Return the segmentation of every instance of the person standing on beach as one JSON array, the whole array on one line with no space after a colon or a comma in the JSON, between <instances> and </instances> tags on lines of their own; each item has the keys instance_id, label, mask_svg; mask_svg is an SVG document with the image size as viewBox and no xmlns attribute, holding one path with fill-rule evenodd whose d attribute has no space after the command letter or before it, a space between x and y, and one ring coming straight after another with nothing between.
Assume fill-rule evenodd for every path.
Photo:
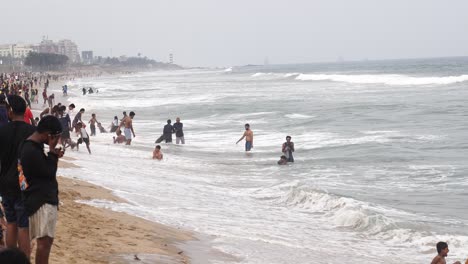
<instances>
[{"instance_id":1,"label":"person standing on beach","mask_svg":"<svg viewBox=\"0 0 468 264\"><path fill-rule=\"evenodd\" d=\"M122 121L118 129L119 131L120 129L120 127L124 126L124 133L126 140L126 145L131 145L132 137L132 133L134 138L135 136L135 135L132 123L135 113L132 111L129 116L126 116Z\"/></svg>"},{"instance_id":2,"label":"person standing on beach","mask_svg":"<svg viewBox=\"0 0 468 264\"><path fill-rule=\"evenodd\" d=\"M294 148L294 144L295 143L291 142L291 137L289 136L286 137L286 141L282 146L282 151L284 155L287 159L288 162L294 162L294 159L292 154L295 150Z\"/></svg>"},{"instance_id":3,"label":"person standing on beach","mask_svg":"<svg viewBox=\"0 0 468 264\"><path fill-rule=\"evenodd\" d=\"M126 117L127 119L127 115L126 111L123 111L123 118L119 121L123 121Z\"/></svg>"},{"instance_id":4,"label":"person standing on beach","mask_svg":"<svg viewBox=\"0 0 468 264\"><path fill-rule=\"evenodd\" d=\"M82 115L85 111L84 107L83 109L82 107L79 112L75 115L75 119L74 117L72 124L72 127L75 129L76 133L79 133L78 128L76 128L77 123L81 122L82 123L83 123L82 119Z\"/></svg>"},{"instance_id":5,"label":"person standing on beach","mask_svg":"<svg viewBox=\"0 0 468 264\"><path fill-rule=\"evenodd\" d=\"M29 232L31 241L36 239L37 247L35 257L36 263L48 263L50 253L55 235L58 212L59 197L58 196L58 185L56 175L59 158L63 157L64 151L60 148L56 148L62 131L62 127L58 119L53 116L47 116L39 122L37 129L23 144L20 151L18 168L19 174L20 187L23 192L25 209L26 213L29 217ZM44 152L44 143L50 147L47 156Z\"/></svg>"},{"instance_id":6,"label":"person standing on beach","mask_svg":"<svg viewBox=\"0 0 468 264\"><path fill-rule=\"evenodd\" d=\"M0 94L0 127L4 126L4 125L8 124L8 110L7 105L6 98L4 94Z\"/></svg>"},{"instance_id":7,"label":"person standing on beach","mask_svg":"<svg viewBox=\"0 0 468 264\"><path fill-rule=\"evenodd\" d=\"M75 106L73 103L68 106L68 110L67 114L71 117L69 118L72 118L72 116L74 113Z\"/></svg>"},{"instance_id":8,"label":"person standing on beach","mask_svg":"<svg viewBox=\"0 0 468 264\"><path fill-rule=\"evenodd\" d=\"M119 124L119 121L117 116L114 116L114 119L111 124L111 128L110 132L112 133L116 132Z\"/></svg>"},{"instance_id":9,"label":"person standing on beach","mask_svg":"<svg viewBox=\"0 0 468 264\"><path fill-rule=\"evenodd\" d=\"M90 141L89 136L83 123L79 122L77 125L77 127L79 131L80 138L78 139L77 146L77 150L79 150L79 144L84 143L85 143L86 146L89 153L90 154L91 154L90 145Z\"/></svg>"},{"instance_id":10,"label":"person standing on beach","mask_svg":"<svg viewBox=\"0 0 468 264\"><path fill-rule=\"evenodd\" d=\"M185 144L183 129L183 123L180 122L180 118L178 116L176 119L176 123L174 123L173 127L175 131L176 135L176 144L182 143L180 144Z\"/></svg>"},{"instance_id":11,"label":"person standing on beach","mask_svg":"<svg viewBox=\"0 0 468 264\"><path fill-rule=\"evenodd\" d=\"M96 120L96 116L93 112L92 117L89 121L91 132L91 136L95 136L96 134L96 123L98 123L97 118Z\"/></svg>"},{"instance_id":12,"label":"person standing on beach","mask_svg":"<svg viewBox=\"0 0 468 264\"><path fill-rule=\"evenodd\" d=\"M48 97L48 102L49 108L52 108L54 105L55 101L55 97L53 93Z\"/></svg>"},{"instance_id":13,"label":"person standing on beach","mask_svg":"<svg viewBox=\"0 0 468 264\"><path fill-rule=\"evenodd\" d=\"M25 123L32 125L35 125L34 118L34 117L31 111L29 106L27 106L25 111L24 118Z\"/></svg>"},{"instance_id":14,"label":"person standing on beach","mask_svg":"<svg viewBox=\"0 0 468 264\"><path fill-rule=\"evenodd\" d=\"M62 130L61 141L63 148L66 149L66 147L71 146L73 150L73 143L71 142L70 131L72 130L71 125L71 121L70 117L66 112L65 114L66 106L61 106L58 111L58 118L62 126Z\"/></svg>"},{"instance_id":15,"label":"person standing on beach","mask_svg":"<svg viewBox=\"0 0 468 264\"><path fill-rule=\"evenodd\" d=\"M245 131L243 135L236 143L237 144L245 138L246 139L245 146L245 151L248 152L253 148L253 132L250 128L250 126L249 124L245 124Z\"/></svg>"},{"instance_id":16,"label":"person standing on beach","mask_svg":"<svg viewBox=\"0 0 468 264\"><path fill-rule=\"evenodd\" d=\"M172 134L174 133L174 129L172 125L171 124L171 119L167 120L167 124L164 126L163 131L163 135L166 143L172 143Z\"/></svg>"},{"instance_id":17,"label":"person standing on beach","mask_svg":"<svg viewBox=\"0 0 468 264\"><path fill-rule=\"evenodd\" d=\"M0 194L2 197L2 204L5 210L5 214L7 222L6 243L8 247L13 248L18 247L28 256L30 255L29 226L28 216L25 211L24 203L21 195L21 191L18 182L18 148L22 142L35 132L35 128L29 125L24 122L24 113L26 109L26 102L19 96L14 95L9 97L9 116L12 121L0 128L0 157L1 161L0 174Z\"/></svg>"},{"instance_id":18,"label":"person standing on beach","mask_svg":"<svg viewBox=\"0 0 468 264\"><path fill-rule=\"evenodd\" d=\"M438 242L436 246L438 254L432 261L431 264L446 264L446 262L445 258L447 257L449 251L448 246L449 245L445 242ZM457 261L453 263L456 264L461 264L460 261Z\"/></svg>"},{"instance_id":19,"label":"person standing on beach","mask_svg":"<svg viewBox=\"0 0 468 264\"><path fill-rule=\"evenodd\" d=\"M48 99L47 93L47 89L45 87L42 94L43 98L44 101L43 106L46 106Z\"/></svg>"}]
</instances>

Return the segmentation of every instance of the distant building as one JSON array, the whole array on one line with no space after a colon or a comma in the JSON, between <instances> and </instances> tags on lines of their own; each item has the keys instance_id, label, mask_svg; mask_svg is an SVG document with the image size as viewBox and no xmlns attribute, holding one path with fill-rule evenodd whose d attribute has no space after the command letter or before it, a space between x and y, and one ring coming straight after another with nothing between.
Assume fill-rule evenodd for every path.
<instances>
[{"instance_id":1,"label":"distant building","mask_svg":"<svg viewBox=\"0 0 468 264\"><path fill-rule=\"evenodd\" d=\"M13 55L13 45L6 44L4 45L0 45L0 57L8 57Z\"/></svg>"},{"instance_id":2,"label":"distant building","mask_svg":"<svg viewBox=\"0 0 468 264\"><path fill-rule=\"evenodd\" d=\"M29 53L34 51L33 46L34 45L26 44L17 44L13 45L13 57L18 58L25 58Z\"/></svg>"},{"instance_id":3,"label":"distant building","mask_svg":"<svg viewBox=\"0 0 468 264\"><path fill-rule=\"evenodd\" d=\"M80 62L80 57L78 49L78 47L73 41L64 39L65 40L62 40L58 41L57 46L58 44L58 53L64 55L68 57L70 62L75 63Z\"/></svg>"},{"instance_id":4,"label":"distant building","mask_svg":"<svg viewBox=\"0 0 468 264\"><path fill-rule=\"evenodd\" d=\"M8 44L4 45L0 45L0 56L3 57L10 57L10 56L14 58L25 58L29 53L30 52L34 51L33 46L34 45L24 44Z\"/></svg>"},{"instance_id":5,"label":"distant building","mask_svg":"<svg viewBox=\"0 0 468 264\"><path fill-rule=\"evenodd\" d=\"M171 52L169 55L169 63L172 64L174 63L173 56L173 55Z\"/></svg>"},{"instance_id":6,"label":"distant building","mask_svg":"<svg viewBox=\"0 0 468 264\"><path fill-rule=\"evenodd\" d=\"M81 56L82 62L85 64L92 64L94 60L93 53L93 51L82 51Z\"/></svg>"},{"instance_id":7,"label":"distant building","mask_svg":"<svg viewBox=\"0 0 468 264\"><path fill-rule=\"evenodd\" d=\"M47 53L60 54L58 45L51 40L45 39L43 39L40 43L40 44L36 46L35 51L38 52L43 53Z\"/></svg>"},{"instance_id":8,"label":"distant building","mask_svg":"<svg viewBox=\"0 0 468 264\"><path fill-rule=\"evenodd\" d=\"M80 62L80 57L78 49L78 47L73 41L65 39L57 42L50 40L44 38L40 43L40 44L35 47L35 52L58 54L65 55L69 58L69 62L74 63Z\"/></svg>"}]
</instances>

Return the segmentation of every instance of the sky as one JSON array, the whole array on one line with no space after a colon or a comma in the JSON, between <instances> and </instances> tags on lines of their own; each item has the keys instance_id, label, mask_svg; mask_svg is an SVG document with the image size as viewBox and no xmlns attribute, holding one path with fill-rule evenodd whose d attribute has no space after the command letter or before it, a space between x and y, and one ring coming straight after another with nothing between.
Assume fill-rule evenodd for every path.
<instances>
[{"instance_id":1,"label":"sky","mask_svg":"<svg viewBox=\"0 0 468 264\"><path fill-rule=\"evenodd\" d=\"M185 66L222 67L250 64L263 64L267 57L270 64L301 63L335 61L340 57L346 60L368 60L457 56L468 56L468 0L299 0L231 0L86 0L74 1L52 0L17 0L2 3L0 44L17 43L39 43L44 35L53 40L70 39L76 42L80 50L93 50L95 55L108 56L135 56L139 53L159 61L168 61L169 54L173 53L175 63Z\"/></svg>"}]
</instances>

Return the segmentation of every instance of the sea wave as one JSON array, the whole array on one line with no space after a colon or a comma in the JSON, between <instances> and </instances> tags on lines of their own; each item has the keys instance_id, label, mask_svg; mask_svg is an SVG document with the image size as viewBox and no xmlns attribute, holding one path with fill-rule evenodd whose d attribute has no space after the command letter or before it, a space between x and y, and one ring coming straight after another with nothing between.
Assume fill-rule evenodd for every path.
<instances>
[{"instance_id":1,"label":"sea wave","mask_svg":"<svg viewBox=\"0 0 468 264\"><path fill-rule=\"evenodd\" d=\"M416 77L404 75L389 74L367 75L354 75L332 74L301 74L296 77L296 80L305 81L326 81L343 82L361 84L377 84L379 83L389 85L443 85L462 82L468 81L468 75L453 76L439 77Z\"/></svg>"},{"instance_id":2,"label":"sea wave","mask_svg":"<svg viewBox=\"0 0 468 264\"><path fill-rule=\"evenodd\" d=\"M258 72L251 75L252 78L264 80L292 79L299 81L323 81L342 82L358 84L381 84L398 86L409 85L444 85L468 81L468 75L450 76L446 76L438 77L434 76L426 77L418 77L405 75L391 74L357 74L353 75L343 74L317 74L295 73L274 73L270 72L268 73Z\"/></svg>"}]
</instances>

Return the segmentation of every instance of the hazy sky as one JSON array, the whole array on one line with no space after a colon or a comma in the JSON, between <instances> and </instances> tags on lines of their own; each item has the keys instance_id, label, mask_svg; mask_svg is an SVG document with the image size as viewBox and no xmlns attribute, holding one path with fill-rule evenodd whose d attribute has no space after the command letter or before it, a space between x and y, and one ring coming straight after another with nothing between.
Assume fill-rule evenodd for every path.
<instances>
[{"instance_id":1,"label":"hazy sky","mask_svg":"<svg viewBox=\"0 0 468 264\"><path fill-rule=\"evenodd\" d=\"M16 0L2 3L0 43L30 42L38 43L44 35L54 40L65 38L75 40L80 50L93 50L96 55L112 56L140 54L163 61L168 61L168 54L172 52L176 63L188 66L225 66L249 64L263 64L265 57L269 58L270 63L298 63L324 61L334 61L341 56L346 60L455 56L468 55L468 0L462 0L311 0L234 0L230 1L220 0L81 0L77 1L51 0Z\"/></svg>"}]
</instances>

